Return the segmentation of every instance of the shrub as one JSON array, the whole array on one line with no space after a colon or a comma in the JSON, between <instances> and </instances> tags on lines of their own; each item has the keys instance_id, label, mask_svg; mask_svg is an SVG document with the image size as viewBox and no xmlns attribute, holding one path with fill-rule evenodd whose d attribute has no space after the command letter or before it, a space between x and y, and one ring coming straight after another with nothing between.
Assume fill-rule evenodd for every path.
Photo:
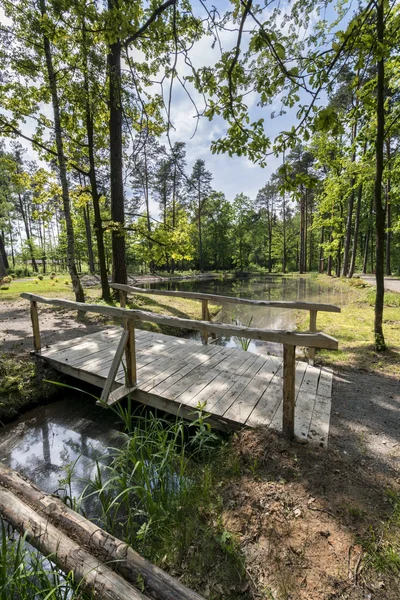
<instances>
[{"instance_id":1,"label":"shrub","mask_svg":"<svg viewBox=\"0 0 400 600\"><path fill-rule=\"evenodd\" d=\"M6 276L2 278L1 283L2 284L7 284L11 283L12 279L10 276Z\"/></svg>"},{"instance_id":2,"label":"shrub","mask_svg":"<svg viewBox=\"0 0 400 600\"><path fill-rule=\"evenodd\" d=\"M56 277L54 280L55 283L58 283L59 281L58 277L57 279Z\"/></svg>"},{"instance_id":3,"label":"shrub","mask_svg":"<svg viewBox=\"0 0 400 600\"><path fill-rule=\"evenodd\" d=\"M39 274L38 277L39 280L43 280L44 276L41 274Z\"/></svg>"},{"instance_id":4,"label":"shrub","mask_svg":"<svg viewBox=\"0 0 400 600\"><path fill-rule=\"evenodd\" d=\"M0 290L7 291L5 290L9 290L9 286L5 285L1 285L0 288Z\"/></svg>"}]
</instances>

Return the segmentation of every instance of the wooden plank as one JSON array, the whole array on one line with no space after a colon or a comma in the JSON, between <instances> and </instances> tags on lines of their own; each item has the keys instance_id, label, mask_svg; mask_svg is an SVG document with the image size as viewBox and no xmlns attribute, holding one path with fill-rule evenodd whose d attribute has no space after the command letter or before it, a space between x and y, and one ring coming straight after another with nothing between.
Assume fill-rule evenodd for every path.
<instances>
[{"instance_id":1,"label":"wooden plank","mask_svg":"<svg viewBox=\"0 0 400 600\"><path fill-rule=\"evenodd\" d=\"M33 334L34 348L35 352L39 353L41 349L41 345L40 330L37 305L36 301L32 300L30 303L30 314L32 325Z\"/></svg>"},{"instance_id":2,"label":"wooden plank","mask_svg":"<svg viewBox=\"0 0 400 600\"><path fill-rule=\"evenodd\" d=\"M320 376L317 391L317 395L324 396L328 398L332 397L333 373L332 371L328 369L322 368L320 372Z\"/></svg>"},{"instance_id":3,"label":"wooden plank","mask_svg":"<svg viewBox=\"0 0 400 600\"><path fill-rule=\"evenodd\" d=\"M300 387L300 391L303 391L308 393L317 394L318 382L319 382L321 369L317 367L315 367L308 365L306 370L304 376L302 383Z\"/></svg>"},{"instance_id":4,"label":"wooden plank","mask_svg":"<svg viewBox=\"0 0 400 600\"><path fill-rule=\"evenodd\" d=\"M254 306L263 306L290 309L305 310L319 310L327 312L335 312L339 313L342 310L338 306L329 304L304 302L298 301L274 301L256 300L244 298L225 296L213 294L194 292L179 291L163 290L147 289L121 284L111 284L112 288L138 294L144 294L165 296L185 298L196 300L207 300L211 301L253 305Z\"/></svg>"},{"instance_id":5,"label":"wooden plank","mask_svg":"<svg viewBox=\"0 0 400 600\"><path fill-rule=\"evenodd\" d=\"M312 417L314 410L316 399L316 395L305 392L299 392L296 399L295 416L295 423L294 432L296 437L303 440L308 440L308 436Z\"/></svg>"},{"instance_id":6,"label":"wooden plank","mask_svg":"<svg viewBox=\"0 0 400 600\"><path fill-rule=\"evenodd\" d=\"M212 323L156 314L136 309L132 310L94 304L82 303L61 299L50 299L28 293L22 293L21 297L43 303L78 310L82 312L92 312L124 319L134 318L140 321L150 322L187 329L192 329L200 331L205 330L209 332L227 336L233 336L285 344L289 345L333 349L339 348L337 340L326 334L320 332L312 333L300 333L288 331L270 330L231 325Z\"/></svg>"},{"instance_id":7,"label":"wooden plank","mask_svg":"<svg viewBox=\"0 0 400 600\"><path fill-rule=\"evenodd\" d=\"M296 365L295 360L295 346L284 345L283 370L283 410L282 431L285 438L290 440L294 438L294 422L295 400L295 369Z\"/></svg>"},{"instance_id":8,"label":"wooden plank","mask_svg":"<svg viewBox=\"0 0 400 600\"><path fill-rule=\"evenodd\" d=\"M49 357L61 363L67 363L73 366L80 366L84 363L93 362L96 360L107 358L112 358L117 347L116 340L111 343L93 344L88 341L76 346L70 350L65 350L60 353L57 353Z\"/></svg>"},{"instance_id":9,"label":"wooden plank","mask_svg":"<svg viewBox=\"0 0 400 600\"><path fill-rule=\"evenodd\" d=\"M253 427L260 425L270 425L280 405L282 405L282 399L283 387L282 382L283 364L281 363L280 367L275 373L272 379L258 402L249 416L245 424L248 426ZM279 430L281 427L282 412L279 418Z\"/></svg>"},{"instance_id":10,"label":"wooden plank","mask_svg":"<svg viewBox=\"0 0 400 600\"><path fill-rule=\"evenodd\" d=\"M317 410L318 400L316 403L311 422L308 437L309 441L322 447L327 448L328 444L329 429L330 421L330 413L322 412L322 413Z\"/></svg>"},{"instance_id":11,"label":"wooden plank","mask_svg":"<svg viewBox=\"0 0 400 600\"><path fill-rule=\"evenodd\" d=\"M83 336L78 337L67 340L60 341L49 345L44 348L42 354L47 357L50 357L54 354L59 352L63 350L67 350L77 345L82 343L86 338L90 338L94 340L109 340L114 339L120 336L122 328L120 327L114 327L107 330L100 331L96 333L90 335L86 334Z\"/></svg>"},{"instance_id":12,"label":"wooden plank","mask_svg":"<svg viewBox=\"0 0 400 600\"><path fill-rule=\"evenodd\" d=\"M184 404L188 404L191 399L196 396L212 381L220 374L220 371L206 367L199 367L192 372L185 380L184 390L178 389L178 393L173 395L174 399ZM170 397L172 387L167 391L168 397Z\"/></svg>"},{"instance_id":13,"label":"wooden plank","mask_svg":"<svg viewBox=\"0 0 400 600\"><path fill-rule=\"evenodd\" d=\"M115 353L102 393L101 392L100 402L107 403L108 398L118 370L119 365L126 347L127 342L129 338L129 331L125 330L122 334Z\"/></svg>"},{"instance_id":14,"label":"wooden plank","mask_svg":"<svg viewBox=\"0 0 400 600\"><path fill-rule=\"evenodd\" d=\"M186 405L195 407L200 403L206 403L205 408L206 411L210 411L217 400L221 396L226 392L233 383L231 380L231 373L224 371L218 371L217 376L208 383L204 388L187 400Z\"/></svg>"},{"instance_id":15,"label":"wooden plank","mask_svg":"<svg viewBox=\"0 0 400 600\"><path fill-rule=\"evenodd\" d=\"M249 384L251 380L244 375L238 377L232 376L234 380L233 384L223 396L219 398L217 402L213 405L212 411L214 415L219 415L221 416L225 414L235 401L237 398Z\"/></svg>"},{"instance_id":16,"label":"wooden plank","mask_svg":"<svg viewBox=\"0 0 400 600\"><path fill-rule=\"evenodd\" d=\"M307 369L307 363L303 361L298 361L296 364L296 383L295 388L297 393L298 392L300 388L304 378L304 375Z\"/></svg>"},{"instance_id":17,"label":"wooden plank","mask_svg":"<svg viewBox=\"0 0 400 600\"><path fill-rule=\"evenodd\" d=\"M265 391L270 382L274 376L274 373L270 372L263 377L259 377L255 376L250 382L243 392L240 394L230 408L225 412L223 416L229 419L244 423L245 423Z\"/></svg>"}]
</instances>

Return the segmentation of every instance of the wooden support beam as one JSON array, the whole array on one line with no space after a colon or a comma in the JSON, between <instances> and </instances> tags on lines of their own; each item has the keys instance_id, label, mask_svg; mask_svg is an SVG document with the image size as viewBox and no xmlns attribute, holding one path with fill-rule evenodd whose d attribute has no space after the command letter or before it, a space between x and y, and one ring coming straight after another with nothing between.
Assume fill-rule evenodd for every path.
<instances>
[{"instance_id":1,"label":"wooden support beam","mask_svg":"<svg viewBox=\"0 0 400 600\"><path fill-rule=\"evenodd\" d=\"M295 403L295 355L296 347L291 345L284 345L283 350L283 408L282 431L285 438L291 440L294 438L294 425Z\"/></svg>"},{"instance_id":2,"label":"wooden support beam","mask_svg":"<svg viewBox=\"0 0 400 600\"><path fill-rule=\"evenodd\" d=\"M317 311L315 310L310 310L310 318L309 331L312 332L316 332L317 330L316 321L317 323ZM308 361L310 365L314 365L315 352L315 348L308 348Z\"/></svg>"},{"instance_id":3,"label":"wooden support beam","mask_svg":"<svg viewBox=\"0 0 400 600\"><path fill-rule=\"evenodd\" d=\"M202 304L202 321L209 321L208 299L203 299L201 300ZM201 334L202 342L205 346L208 342L208 332L207 330L203 330Z\"/></svg>"},{"instance_id":4,"label":"wooden support beam","mask_svg":"<svg viewBox=\"0 0 400 600\"><path fill-rule=\"evenodd\" d=\"M117 374L121 360L127 344L129 336L129 332L125 329L122 333L120 340L118 344L117 349L112 362L110 368L100 399L100 403L104 403L107 404L109 396Z\"/></svg>"},{"instance_id":5,"label":"wooden support beam","mask_svg":"<svg viewBox=\"0 0 400 600\"><path fill-rule=\"evenodd\" d=\"M30 313L32 325L33 333L34 348L35 352L39 353L41 349L41 343L39 323L37 303L34 299L30 303Z\"/></svg>"},{"instance_id":6,"label":"wooden support beam","mask_svg":"<svg viewBox=\"0 0 400 600\"><path fill-rule=\"evenodd\" d=\"M127 387L131 387L136 386L137 382L136 352L135 345L135 323L133 318L129 318L131 319L126 320L125 325L128 336L125 353L126 357L126 383Z\"/></svg>"}]
</instances>

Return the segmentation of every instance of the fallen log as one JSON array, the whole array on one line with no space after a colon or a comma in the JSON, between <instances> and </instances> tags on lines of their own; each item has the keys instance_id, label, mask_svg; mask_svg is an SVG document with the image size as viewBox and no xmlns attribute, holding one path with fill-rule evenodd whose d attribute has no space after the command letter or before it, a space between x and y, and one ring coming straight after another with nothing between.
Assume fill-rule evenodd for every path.
<instances>
[{"instance_id":1,"label":"fallen log","mask_svg":"<svg viewBox=\"0 0 400 600\"><path fill-rule=\"evenodd\" d=\"M17 497L10 491L0 486L0 512L3 518L15 529L21 534L25 534L29 543L41 552L44 556L48 557L65 573L74 572L74 580L79 586L82 591L102 600L149 600L149 598L140 592L116 573L82 548L81 544L75 542Z\"/></svg>"},{"instance_id":2,"label":"fallen log","mask_svg":"<svg viewBox=\"0 0 400 600\"><path fill-rule=\"evenodd\" d=\"M124 542L116 538L82 516L69 508L59 499L46 493L15 471L0 463L0 489L6 488L19 498L28 504L54 526L65 532L72 539L102 561L107 564L108 568L118 573L128 582L134 585L140 580L143 584L147 597L157 600L205 600L202 596L189 589L180 582L144 558ZM0 499L0 514L4 510Z\"/></svg>"}]
</instances>

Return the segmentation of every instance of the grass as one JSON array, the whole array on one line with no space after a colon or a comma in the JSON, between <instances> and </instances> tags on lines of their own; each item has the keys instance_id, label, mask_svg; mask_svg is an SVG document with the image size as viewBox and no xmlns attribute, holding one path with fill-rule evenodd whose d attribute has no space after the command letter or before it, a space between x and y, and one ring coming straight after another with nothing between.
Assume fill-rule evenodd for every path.
<instances>
[{"instance_id":1,"label":"grass","mask_svg":"<svg viewBox=\"0 0 400 600\"><path fill-rule=\"evenodd\" d=\"M343 367L356 368L398 377L400 376L400 294L392 292L385 294L384 321L384 333L388 351L381 353L377 353L374 348L374 335L373 331L375 290L360 279L350 280L329 278L325 276L319 276L318 280L342 290L345 294L346 299L340 314L319 312L317 320L317 328L339 340L339 351L333 351L325 350L317 351L317 355L324 363L333 367ZM301 314L298 319L299 330L308 330L308 316Z\"/></svg>"},{"instance_id":2,"label":"grass","mask_svg":"<svg viewBox=\"0 0 400 600\"><path fill-rule=\"evenodd\" d=\"M63 275L58 275L55 279L51 279L50 276L43 276L42 280L36 278L32 278L25 280L13 280L7 284L7 289L0 289L0 301L5 300L17 300L22 292L32 293L40 295L46 295L54 297L70 297L72 290L71 280L69 276Z\"/></svg>"},{"instance_id":3,"label":"grass","mask_svg":"<svg viewBox=\"0 0 400 600\"><path fill-rule=\"evenodd\" d=\"M32 360L29 356L18 357L14 355L6 354L0 354L0 423L4 423L11 420L16 417L27 408L46 401L56 396L57 390L51 385L44 382L44 378L49 377L50 379L54 377L52 369L48 366L40 362Z\"/></svg>"}]
</instances>

